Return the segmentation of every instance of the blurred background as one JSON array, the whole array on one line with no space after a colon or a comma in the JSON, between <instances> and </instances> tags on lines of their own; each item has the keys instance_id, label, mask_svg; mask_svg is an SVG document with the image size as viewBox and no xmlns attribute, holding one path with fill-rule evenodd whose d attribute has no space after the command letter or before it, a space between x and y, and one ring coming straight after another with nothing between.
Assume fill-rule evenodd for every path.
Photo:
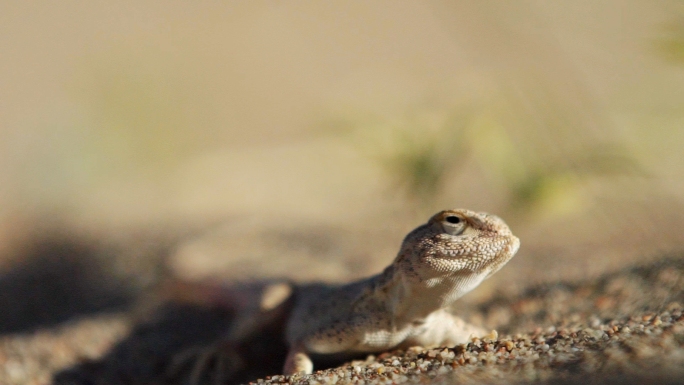
<instances>
[{"instance_id":1,"label":"blurred background","mask_svg":"<svg viewBox=\"0 0 684 385\"><path fill-rule=\"evenodd\" d=\"M69 319L75 314L121 308L167 275L185 279L283 277L305 280L343 281L377 272L392 260L403 235L440 209L462 207L501 215L523 241L518 257L478 291L483 296L495 286L584 277L674 253L684 247L684 4L680 1L434 1L400 2L225 2L141 1L2 2L0 12L0 306L11 310L0 316L1 331L16 332Z\"/></svg>"}]
</instances>

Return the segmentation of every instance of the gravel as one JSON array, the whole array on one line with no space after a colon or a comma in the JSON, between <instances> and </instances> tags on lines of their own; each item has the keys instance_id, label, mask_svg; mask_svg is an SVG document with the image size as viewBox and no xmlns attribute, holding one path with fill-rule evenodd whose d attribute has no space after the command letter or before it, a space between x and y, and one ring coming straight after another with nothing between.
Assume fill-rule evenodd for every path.
<instances>
[{"instance_id":1,"label":"gravel","mask_svg":"<svg viewBox=\"0 0 684 385\"><path fill-rule=\"evenodd\" d=\"M605 376L631 374L639 377L654 371L666 374L674 379L684 376L684 314L680 305L672 304L670 310L636 316L624 321L613 321L593 327L584 326L564 327L552 331L517 335L496 340L475 338L470 343L452 348L425 349L418 347L369 357L364 361L355 361L336 369L331 369L304 376L274 376L252 382L256 384L392 384L432 382L468 384L555 381L565 379L574 379L599 373Z\"/></svg>"},{"instance_id":2,"label":"gravel","mask_svg":"<svg viewBox=\"0 0 684 385\"><path fill-rule=\"evenodd\" d=\"M489 299L462 311L474 322L494 328L499 332L452 348L412 348L406 351L394 351L334 366L305 376L275 376L282 362L285 346L278 332L255 339L238 348L245 362L241 371L230 379L222 379L217 373L227 362L220 360L220 352L204 362L205 375L197 377L204 383L302 384L348 384L457 383L461 384L540 383L684 383L684 258L669 258L653 263L606 274L596 279L577 282L559 282L517 290L503 287ZM179 352L207 352L220 337L234 315L229 312L193 306L167 304L145 319L134 321L129 313L92 317L53 328L42 329L32 333L7 335L0 339L0 384L48 384L52 375L55 384L187 384L197 367L191 363L178 366L174 359Z\"/></svg>"},{"instance_id":3,"label":"gravel","mask_svg":"<svg viewBox=\"0 0 684 385\"><path fill-rule=\"evenodd\" d=\"M67 324L51 330L42 330L28 334L18 334L0 337L0 384L45 384L50 382L54 373L72 365L101 357L112 347L114 343L123 338L131 326L125 316L118 315L106 315Z\"/></svg>"}]
</instances>

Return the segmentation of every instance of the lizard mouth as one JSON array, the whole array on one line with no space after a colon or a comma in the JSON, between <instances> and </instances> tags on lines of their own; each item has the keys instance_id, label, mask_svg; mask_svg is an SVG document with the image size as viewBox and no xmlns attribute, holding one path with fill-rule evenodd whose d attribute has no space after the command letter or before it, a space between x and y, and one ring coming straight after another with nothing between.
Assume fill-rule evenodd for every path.
<instances>
[{"instance_id":1,"label":"lizard mouth","mask_svg":"<svg viewBox=\"0 0 684 385\"><path fill-rule=\"evenodd\" d=\"M482 241L478 241L478 238L473 238L473 242L470 242L466 245L461 245L441 251L442 256L446 258L456 258L486 260L497 258L503 254L514 254L519 249L519 239L513 235L505 236L496 236L486 237L486 242Z\"/></svg>"},{"instance_id":2,"label":"lizard mouth","mask_svg":"<svg viewBox=\"0 0 684 385\"><path fill-rule=\"evenodd\" d=\"M440 273L459 274L485 273L489 276L497 271L513 257L518 250L520 245L520 240L516 237L511 235L509 236L501 236L496 239L488 238L486 242L475 242L471 245L450 249L442 250L424 261L435 271Z\"/></svg>"}]
</instances>

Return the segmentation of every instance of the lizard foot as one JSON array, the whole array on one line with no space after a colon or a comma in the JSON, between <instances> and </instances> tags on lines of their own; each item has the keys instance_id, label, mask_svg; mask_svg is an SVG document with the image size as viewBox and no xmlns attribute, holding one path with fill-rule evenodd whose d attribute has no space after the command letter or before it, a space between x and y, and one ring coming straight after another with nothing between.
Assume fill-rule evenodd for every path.
<instances>
[{"instance_id":1,"label":"lizard foot","mask_svg":"<svg viewBox=\"0 0 684 385\"><path fill-rule=\"evenodd\" d=\"M295 346L291 347L289 351L284 365L283 372L285 375L306 374L311 374L313 370L313 364L310 357L306 353L304 349L302 344L295 344Z\"/></svg>"}]
</instances>

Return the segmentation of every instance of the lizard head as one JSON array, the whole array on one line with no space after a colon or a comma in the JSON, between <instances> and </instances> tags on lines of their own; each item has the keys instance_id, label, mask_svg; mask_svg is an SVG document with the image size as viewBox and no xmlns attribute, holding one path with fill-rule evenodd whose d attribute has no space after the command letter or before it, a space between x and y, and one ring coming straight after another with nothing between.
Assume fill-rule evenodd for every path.
<instances>
[{"instance_id":1,"label":"lizard head","mask_svg":"<svg viewBox=\"0 0 684 385\"><path fill-rule=\"evenodd\" d=\"M395 262L402 274L411 281L417 281L429 287L442 284L446 280L457 286L458 297L477 286L480 282L493 274L512 258L519 248L520 242L501 218L490 214L462 209L443 210L430 218L427 223L418 227L407 235Z\"/></svg>"}]
</instances>

